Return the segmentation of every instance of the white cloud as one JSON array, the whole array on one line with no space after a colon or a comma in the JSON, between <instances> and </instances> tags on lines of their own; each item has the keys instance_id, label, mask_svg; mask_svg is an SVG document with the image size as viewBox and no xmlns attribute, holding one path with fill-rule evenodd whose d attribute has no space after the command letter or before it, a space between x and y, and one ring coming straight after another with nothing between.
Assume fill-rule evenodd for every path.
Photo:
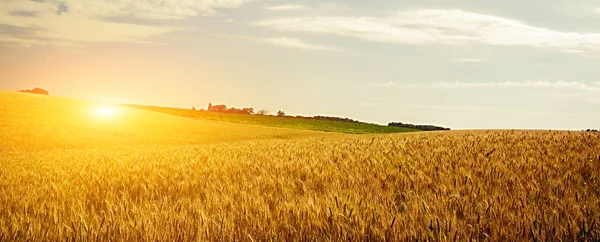
<instances>
[{"instance_id":1,"label":"white cloud","mask_svg":"<svg viewBox=\"0 0 600 242\"><path fill-rule=\"evenodd\" d=\"M359 105L366 107L380 107L384 106L384 104L380 102L364 101L362 102L358 102Z\"/></svg>"},{"instance_id":2,"label":"white cloud","mask_svg":"<svg viewBox=\"0 0 600 242\"><path fill-rule=\"evenodd\" d=\"M48 1L57 5L64 4L68 9L69 13L87 16L98 16L102 17L113 16L128 16L146 19L180 19L198 16L206 16L216 14L218 8L236 8L241 6L246 3L252 0L162 0L158 1L154 0L116 0L108 1L86 0L52 0Z\"/></svg>"},{"instance_id":3,"label":"white cloud","mask_svg":"<svg viewBox=\"0 0 600 242\"><path fill-rule=\"evenodd\" d=\"M479 63L484 62L484 60L475 58L465 58L463 59L459 59L455 60L456 62L471 63Z\"/></svg>"},{"instance_id":4,"label":"white cloud","mask_svg":"<svg viewBox=\"0 0 600 242\"><path fill-rule=\"evenodd\" d=\"M305 9L308 8L308 7L304 5L299 5L290 4L286 5L282 5L266 7L265 9L269 10L278 11L295 10Z\"/></svg>"},{"instance_id":5,"label":"white cloud","mask_svg":"<svg viewBox=\"0 0 600 242\"><path fill-rule=\"evenodd\" d=\"M304 32L352 37L369 41L402 44L445 44L450 45L473 44L480 44L514 46L524 46L555 49L567 51L583 51L593 49L600 49L600 33L586 33L564 32L528 25L519 21L495 16L457 10L415 9L410 9L397 12L387 18L365 17L316 17L282 18L260 21L256 25L269 27L282 31Z\"/></svg>"},{"instance_id":6,"label":"white cloud","mask_svg":"<svg viewBox=\"0 0 600 242\"><path fill-rule=\"evenodd\" d=\"M9 35L4 34L0 34L0 43L8 46L15 47L23 47L46 46L52 46L63 47L76 48L80 48L84 47L84 46L69 42L61 41L56 41L38 40L27 38L22 38L16 37Z\"/></svg>"},{"instance_id":7,"label":"white cloud","mask_svg":"<svg viewBox=\"0 0 600 242\"><path fill-rule=\"evenodd\" d=\"M569 89L596 91L600 90L600 84L596 82L592 82L562 81L528 81L516 82L512 81L498 82L465 82L458 81L454 82L441 82L426 84L415 84L399 85L400 87L415 88L435 88L458 89L469 89L502 88L546 88Z\"/></svg>"},{"instance_id":8,"label":"white cloud","mask_svg":"<svg viewBox=\"0 0 600 242\"><path fill-rule=\"evenodd\" d=\"M396 85L398 84L392 81L388 81L388 82L379 83L367 85L363 85L363 87L367 87L384 88L390 88L398 86Z\"/></svg>"},{"instance_id":9,"label":"white cloud","mask_svg":"<svg viewBox=\"0 0 600 242\"><path fill-rule=\"evenodd\" d=\"M391 81L367 85L362 85L362 87L385 88L401 88L424 89L480 89L503 88L544 88L567 89L590 91L600 91L600 82L555 81L524 81L518 82L514 81L496 82L464 82L460 81L448 82L420 83L398 83Z\"/></svg>"},{"instance_id":10,"label":"white cloud","mask_svg":"<svg viewBox=\"0 0 600 242\"><path fill-rule=\"evenodd\" d=\"M11 38L4 37L4 43L20 43L20 46L45 45L61 45L56 43L61 41L66 45L80 43L109 42L126 42L149 43L151 38L178 30L179 29L168 25L144 25L108 20L115 17L155 19L179 19L216 14L216 9L223 8L235 8L251 0L163 0L159 1L149 0L117 0L107 1L85 0L48 0L43 2L18 0L0 0L0 25L5 25L23 28L29 32L27 36L23 36L16 34L11 34Z\"/></svg>"},{"instance_id":11,"label":"white cloud","mask_svg":"<svg viewBox=\"0 0 600 242\"><path fill-rule=\"evenodd\" d=\"M313 50L335 51L338 51L339 49L331 47L324 46L313 44L306 43L300 40L295 38L290 38L283 37L279 38L274 38L258 39L261 41L272 44L291 48L295 48Z\"/></svg>"}]
</instances>

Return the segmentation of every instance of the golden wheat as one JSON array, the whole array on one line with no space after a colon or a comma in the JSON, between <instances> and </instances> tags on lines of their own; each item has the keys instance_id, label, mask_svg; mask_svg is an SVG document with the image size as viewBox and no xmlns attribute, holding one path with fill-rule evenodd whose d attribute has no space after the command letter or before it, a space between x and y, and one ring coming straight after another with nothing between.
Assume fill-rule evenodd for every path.
<instances>
[{"instance_id":1,"label":"golden wheat","mask_svg":"<svg viewBox=\"0 0 600 242\"><path fill-rule=\"evenodd\" d=\"M0 240L63 241L111 241L308 240L400 240L417 239L446 241L463 240L600 240L600 135L580 132L553 132L481 131L455 133L364 136L251 141L208 145L181 145L112 149L92 149L34 152L10 152L2 154L0 173Z\"/></svg>"}]
</instances>

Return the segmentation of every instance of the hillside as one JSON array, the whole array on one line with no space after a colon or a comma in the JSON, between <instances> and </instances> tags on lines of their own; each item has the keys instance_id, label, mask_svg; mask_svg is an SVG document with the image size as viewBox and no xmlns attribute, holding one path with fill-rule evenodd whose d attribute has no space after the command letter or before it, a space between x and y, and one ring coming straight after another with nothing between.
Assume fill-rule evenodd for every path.
<instances>
[{"instance_id":1,"label":"hillside","mask_svg":"<svg viewBox=\"0 0 600 242\"><path fill-rule=\"evenodd\" d=\"M309 119L289 116L281 117L265 115L256 115L238 114L215 112L211 112L200 110L183 109L177 108L162 107L138 105L125 105L130 107L178 116L207 120L214 120L235 123L275 127L332 132L355 134L373 134L390 133L413 132L420 130L401 127L386 126L374 124L358 122L347 122L324 120Z\"/></svg>"},{"instance_id":2,"label":"hillside","mask_svg":"<svg viewBox=\"0 0 600 242\"><path fill-rule=\"evenodd\" d=\"M5 91L0 91L0 134L0 150L24 150L119 147L137 145L176 144L195 144L270 138L288 138L325 135L323 133L299 130L285 129L246 125L209 120L191 119L131 108L65 98ZM110 113L107 118L100 113L108 108Z\"/></svg>"}]
</instances>

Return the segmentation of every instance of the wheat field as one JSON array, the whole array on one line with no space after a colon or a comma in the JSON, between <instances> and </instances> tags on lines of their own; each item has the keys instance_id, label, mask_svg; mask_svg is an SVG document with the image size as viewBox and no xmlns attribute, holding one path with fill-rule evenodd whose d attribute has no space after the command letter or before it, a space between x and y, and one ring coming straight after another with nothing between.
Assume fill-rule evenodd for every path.
<instances>
[{"instance_id":1,"label":"wheat field","mask_svg":"<svg viewBox=\"0 0 600 242\"><path fill-rule=\"evenodd\" d=\"M188 119L124 108L121 120L93 121L78 111L90 106L87 102L4 92L0 96L1 129L0 170L0 241L364 241L395 241L418 240L449 241L598 241L600 237L600 139L599 133L555 131L467 131L374 135L349 135L271 128Z\"/></svg>"}]
</instances>

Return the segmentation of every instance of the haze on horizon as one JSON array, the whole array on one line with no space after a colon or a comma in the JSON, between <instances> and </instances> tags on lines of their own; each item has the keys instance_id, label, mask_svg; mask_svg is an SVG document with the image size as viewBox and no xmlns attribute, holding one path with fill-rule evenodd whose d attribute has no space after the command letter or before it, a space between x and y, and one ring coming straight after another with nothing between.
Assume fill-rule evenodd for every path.
<instances>
[{"instance_id":1,"label":"haze on horizon","mask_svg":"<svg viewBox=\"0 0 600 242\"><path fill-rule=\"evenodd\" d=\"M332 115L383 124L393 121L440 125L457 129L504 128L547 129L574 129L600 128L600 2L596 0L466 1L444 0L430 1L308 1L246 0L117 0L107 1L85 0L0 0L0 89L13 90L41 87L50 91L51 95L102 101L204 109L208 102L276 111L281 109L292 115Z\"/></svg>"}]
</instances>

